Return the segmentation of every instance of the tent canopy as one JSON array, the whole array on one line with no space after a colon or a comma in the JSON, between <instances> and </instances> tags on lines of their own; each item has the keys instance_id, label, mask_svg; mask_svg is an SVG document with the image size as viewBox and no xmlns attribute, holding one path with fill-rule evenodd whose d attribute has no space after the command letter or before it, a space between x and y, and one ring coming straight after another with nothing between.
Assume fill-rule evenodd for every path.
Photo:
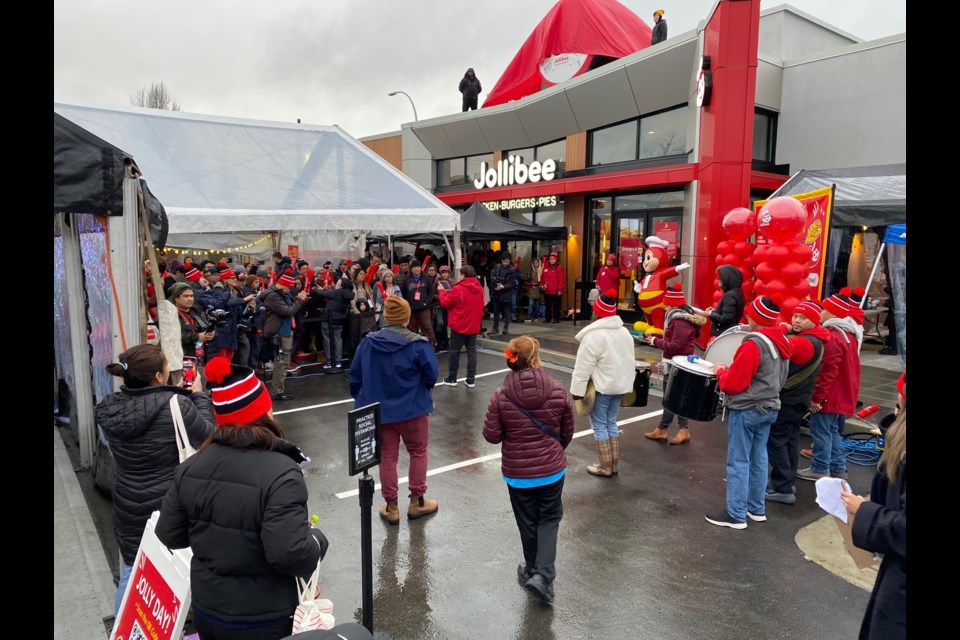
<instances>
[{"instance_id":1,"label":"tent canopy","mask_svg":"<svg viewBox=\"0 0 960 640\"><path fill-rule=\"evenodd\" d=\"M54 103L55 113L134 156L157 197L167 208L170 234L292 232L299 231L405 233L416 231L453 231L459 219L455 212L337 126L276 123L137 108L109 109Z\"/></svg>"},{"instance_id":2,"label":"tent canopy","mask_svg":"<svg viewBox=\"0 0 960 640\"><path fill-rule=\"evenodd\" d=\"M528 225L504 218L490 211L480 201L476 201L460 216L461 239L466 242L488 240L514 241L521 240L552 240L567 237L567 227L560 227ZM393 240L405 242L427 242L432 240L442 242L441 234L420 233L395 236Z\"/></svg>"},{"instance_id":3,"label":"tent canopy","mask_svg":"<svg viewBox=\"0 0 960 640\"><path fill-rule=\"evenodd\" d=\"M618 59L650 46L652 29L631 10L616 0L559 0L535 28L511 61L484 102L483 107L495 106L536 93L543 88L540 65L547 57L563 54L583 54Z\"/></svg>"},{"instance_id":4,"label":"tent canopy","mask_svg":"<svg viewBox=\"0 0 960 640\"><path fill-rule=\"evenodd\" d=\"M841 227L860 226L877 227L906 222L906 163L896 164L820 170L801 170L778 190L777 195L786 196L815 190L837 184L831 217L831 226Z\"/></svg>"}]
</instances>

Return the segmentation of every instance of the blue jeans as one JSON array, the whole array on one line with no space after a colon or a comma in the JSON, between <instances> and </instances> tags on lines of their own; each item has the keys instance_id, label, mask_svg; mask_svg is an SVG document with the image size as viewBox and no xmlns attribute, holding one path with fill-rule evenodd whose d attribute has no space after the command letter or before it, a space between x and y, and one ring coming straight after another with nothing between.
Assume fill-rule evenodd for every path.
<instances>
[{"instance_id":1,"label":"blue jeans","mask_svg":"<svg viewBox=\"0 0 960 640\"><path fill-rule=\"evenodd\" d=\"M595 403L589 415L589 419L597 441L605 441L611 438L619 437L619 431L616 421L623 394L609 395L597 392L595 396Z\"/></svg>"},{"instance_id":2,"label":"blue jeans","mask_svg":"<svg viewBox=\"0 0 960 640\"><path fill-rule=\"evenodd\" d=\"M767 442L771 426L778 416L778 410L770 410L763 414L754 409L729 410L728 427L728 442L726 472L727 476L727 511L735 520L744 521L748 511L756 515L765 514L765 490L767 482L768 465Z\"/></svg>"},{"instance_id":3,"label":"blue jeans","mask_svg":"<svg viewBox=\"0 0 960 640\"><path fill-rule=\"evenodd\" d=\"M840 433L845 419L842 414L834 413L826 413L821 411L812 414L809 420L810 433L813 440L813 454L811 469L818 473L837 472L846 472L846 460Z\"/></svg>"},{"instance_id":4,"label":"blue jeans","mask_svg":"<svg viewBox=\"0 0 960 640\"><path fill-rule=\"evenodd\" d=\"M120 566L120 570L119 581L115 601L115 618L118 618L121 604L132 572L132 565L127 565L121 559Z\"/></svg>"},{"instance_id":5,"label":"blue jeans","mask_svg":"<svg viewBox=\"0 0 960 640\"><path fill-rule=\"evenodd\" d=\"M538 310L539 304L541 301L540 299L528 298L528 308L527 313L528 319L534 319Z\"/></svg>"}]
</instances>

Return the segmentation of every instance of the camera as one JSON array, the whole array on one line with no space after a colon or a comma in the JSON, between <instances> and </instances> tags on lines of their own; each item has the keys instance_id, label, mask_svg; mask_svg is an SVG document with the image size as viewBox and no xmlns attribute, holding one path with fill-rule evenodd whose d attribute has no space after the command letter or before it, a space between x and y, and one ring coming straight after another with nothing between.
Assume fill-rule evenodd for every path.
<instances>
[{"instance_id":1,"label":"camera","mask_svg":"<svg viewBox=\"0 0 960 640\"><path fill-rule=\"evenodd\" d=\"M231 319L232 315L230 311L223 309L217 309L212 306L208 306L204 312L205 319L209 328L214 329L225 326Z\"/></svg>"}]
</instances>

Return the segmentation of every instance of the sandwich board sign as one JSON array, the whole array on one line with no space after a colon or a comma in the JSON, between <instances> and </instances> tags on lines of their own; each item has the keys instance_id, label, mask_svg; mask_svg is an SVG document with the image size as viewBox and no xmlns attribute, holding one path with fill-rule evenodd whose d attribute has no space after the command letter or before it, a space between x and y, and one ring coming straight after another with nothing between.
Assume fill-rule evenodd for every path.
<instances>
[{"instance_id":1,"label":"sandwich board sign","mask_svg":"<svg viewBox=\"0 0 960 640\"><path fill-rule=\"evenodd\" d=\"M190 564L193 554L189 548L171 551L156 537L155 530L160 511L155 511L148 520L114 627L109 640L180 640L191 600L190 593Z\"/></svg>"}]
</instances>

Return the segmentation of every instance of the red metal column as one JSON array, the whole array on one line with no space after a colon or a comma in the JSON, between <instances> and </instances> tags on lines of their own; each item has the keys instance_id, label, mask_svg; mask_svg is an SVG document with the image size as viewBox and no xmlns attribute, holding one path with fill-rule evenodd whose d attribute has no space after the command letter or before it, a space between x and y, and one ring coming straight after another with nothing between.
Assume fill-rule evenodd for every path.
<instances>
[{"instance_id":1,"label":"red metal column","mask_svg":"<svg viewBox=\"0 0 960 640\"><path fill-rule=\"evenodd\" d=\"M714 260L717 243L725 239L722 224L723 215L732 208L749 205L749 197L752 157L752 142L756 83L760 0L720 0L704 31L704 55L710 56L713 83L710 104L701 108L699 142L699 172L696 190L695 239L693 250L693 304L702 308L712 305L716 264ZM702 336L704 344L709 336Z\"/></svg>"}]
</instances>

